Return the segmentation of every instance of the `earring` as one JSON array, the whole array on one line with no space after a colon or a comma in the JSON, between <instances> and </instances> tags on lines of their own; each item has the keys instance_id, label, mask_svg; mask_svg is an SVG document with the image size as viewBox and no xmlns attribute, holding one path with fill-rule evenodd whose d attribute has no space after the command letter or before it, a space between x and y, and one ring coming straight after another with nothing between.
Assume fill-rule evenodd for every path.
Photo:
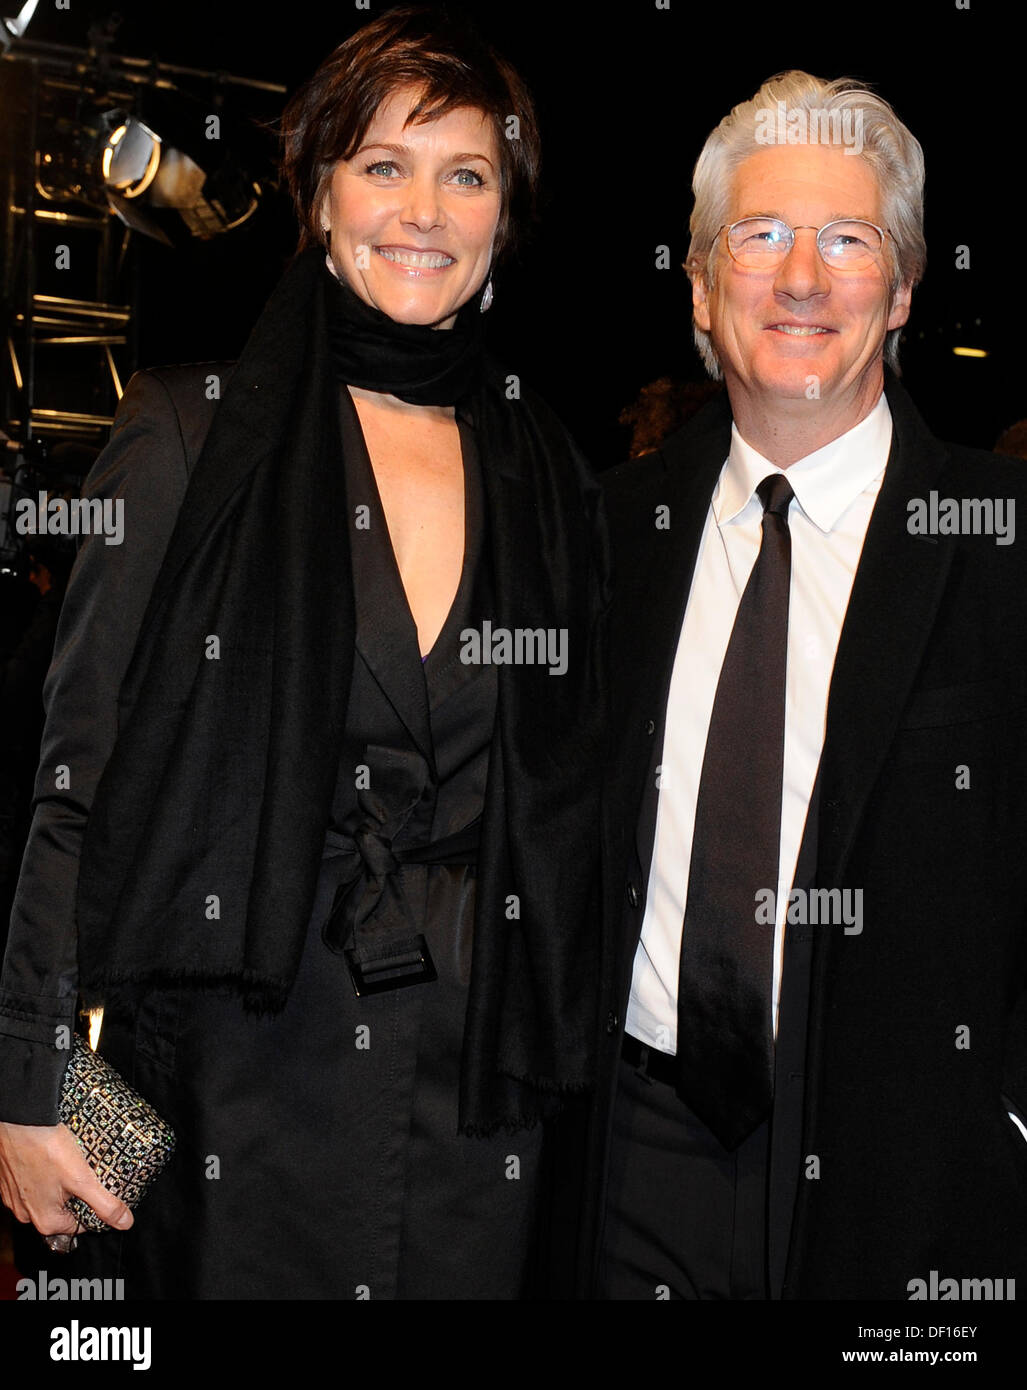
<instances>
[{"instance_id":1,"label":"earring","mask_svg":"<svg viewBox=\"0 0 1027 1390\"><path fill-rule=\"evenodd\" d=\"M486 313L492 305L494 296L492 279L491 274L483 293L480 305L480 313Z\"/></svg>"},{"instance_id":2,"label":"earring","mask_svg":"<svg viewBox=\"0 0 1027 1390\"><path fill-rule=\"evenodd\" d=\"M323 238L325 251L325 264L327 269L338 282L340 278L331 256L330 243L330 227L322 227Z\"/></svg>"}]
</instances>

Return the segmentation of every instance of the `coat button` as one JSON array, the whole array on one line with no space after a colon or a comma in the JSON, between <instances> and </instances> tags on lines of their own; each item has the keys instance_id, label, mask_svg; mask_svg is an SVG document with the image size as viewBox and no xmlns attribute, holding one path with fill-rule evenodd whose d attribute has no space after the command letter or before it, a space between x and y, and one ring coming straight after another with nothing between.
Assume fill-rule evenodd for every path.
<instances>
[{"instance_id":1,"label":"coat button","mask_svg":"<svg viewBox=\"0 0 1027 1390\"><path fill-rule=\"evenodd\" d=\"M652 736L655 731L655 722L651 719L645 721L645 731L647 735Z\"/></svg>"},{"instance_id":2,"label":"coat button","mask_svg":"<svg viewBox=\"0 0 1027 1390\"><path fill-rule=\"evenodd\" d=\"M629 883L627 889L627 895L629 903L632 908L636 908L639 906L640 896L637 888L634 883Z\"/></svg>"},{"instance_id":3,"label":"coat button","mask_svg":"<svg viewBox=\"0 0 1027 1390\"><path fill-rule=\"evenodd\" d=\"M609 1036L617 1032L619 1025L619 1020L617 1014L611 1011L607 1016L606 1023L606 1031Z\"/></svg>"}]
</instances>

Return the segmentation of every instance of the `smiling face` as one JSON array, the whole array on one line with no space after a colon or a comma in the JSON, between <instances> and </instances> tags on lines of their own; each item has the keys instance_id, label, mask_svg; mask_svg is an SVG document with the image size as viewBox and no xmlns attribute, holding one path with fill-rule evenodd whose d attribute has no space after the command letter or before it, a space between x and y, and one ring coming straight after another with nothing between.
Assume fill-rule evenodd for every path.
<instances>
[{"instance_id":1,"label":"smiling face","mask_svg":"<svg viewBox=\"0 0 1027 1390\"><path fill-rule=\"evenodd\" d=\"M712 336L735 412L772 412L786 401L815 400L857 422L875 402L883 386L883 350L887 332L907 322L911 286L891 294L888 238L880 262L858 271L829 269L818 254L814 230L798 230L791 252L777 268L765 271L742 268L730 257L722 231L713 249L714 288L707 289L700 274L692 281L695 323ZM880 193L874 172L866 161L832 145L771 145L746 158L735 171L728 223L753 215L773 215L796 227L819 227L839 217L858 218L885 226ZM810 378L816 377L818 396L810 396Z\"/></svg>"},{"instance_id":2,"label":"smiling face","mask_svg":"<svg viewBox=\"0 0 1027 1390\"><path fill-rule=\"evenodd\" d=\"M338 161L321 212L321 227L330 230L330 252L336 272L360 298L398 322L451 327L457 310L484 284L490 265L501 209L499 153L493 125L481 111L461 107L429 123L404 125L419 95L416 89L402 88L381 105L352 159Z\"/></svg>"}]
</instances>

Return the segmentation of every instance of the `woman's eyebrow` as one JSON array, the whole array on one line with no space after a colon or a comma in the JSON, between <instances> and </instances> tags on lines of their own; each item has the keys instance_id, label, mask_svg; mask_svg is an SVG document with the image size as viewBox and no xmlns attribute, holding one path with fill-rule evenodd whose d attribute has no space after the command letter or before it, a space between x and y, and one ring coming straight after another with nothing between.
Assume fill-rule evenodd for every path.
<instances>
[{"instance_id":1,"label":"woman's eyebrow","mask_svg":"<svg viewBox=\"0 0 1027 1390\"><path fill-rule=\"evenodd\" d=\"M372 142L362 145L356 152L355 157L369 150L375 149L384 150L397 154L402 154L409 153L409 149L406 145L384 142Z\"/></svg>"},{"instance_id":2,"label":"woman's eyebrow","mask_svg":"<svg viewBox=\"0 0 1027 1390\"><path fill-rule=\"evenodd\" d=\"M407 145L385 142L370 142L361 146L354 154L354 158L370 150L383 150L398 155L406 155L410 153L410 149ZM447 157L447 162L456 162L470 160L479 160L494 168L491 160L484 154L480 152L459 152Z\"/></svg>"},{"instance_id":3,"label":"woman's eyebrow","mask_svg":"<svg viewBox=\"0 0 1027 1390\"><path fill-rule=\"evenodd\" d=\"M492 167L492 162L485 154L478 152L462 152L452 155L453 161L475 160L479 160L487 164Z\"/></svg>"}]
</instances>

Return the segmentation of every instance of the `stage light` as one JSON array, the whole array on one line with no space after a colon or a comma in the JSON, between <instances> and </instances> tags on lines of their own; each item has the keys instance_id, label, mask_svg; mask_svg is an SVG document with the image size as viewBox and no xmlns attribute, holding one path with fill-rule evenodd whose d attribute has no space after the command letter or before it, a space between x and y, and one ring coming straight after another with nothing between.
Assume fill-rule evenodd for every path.
<instances>
[{"instance_id":1,"label":"stage light","mask_svg":"<svg viewBox=\"0 0 1027 1390\"><path fill-rule=\"evenodd\" d=\"M38 0L26 0L17 16L12 18L0 18L0 40L4 53L10 47L13 39L22 37L37 7Z\"/></svg>"},{"instance_id":2,"label":"stage light","mask_svg":"<svg viewBox=\"0 0 1027 1390\"><path fill-rule=\"evenodd\" d=\"M78 110L76 120L61 116L51 122L37 159L37 190L47 202L81 201L97 210L113 212L128 228L171 247L194 239L207 240L238 227L256 212L264 185L248 171L225 138L208 142L194 133L204 126L195 113L199 103L147 94L147 119L120 108ZM245 132L236 132L239 142L249 154Z\"/></svg>"},{"instance_id":3,"label":"stage light","mask_svg":"<svg viewBox=\"0 0 1027 1390\"><path fill-rule=\"evenodd\" d=\"M107 136L100 157L101 172L106 188L128 199L136 198L143 194L153 181L161 162L161 138L141 121L130 115L119 119Z\"/></svg>"},{"instance_id":4,"label":"stage light","mask_svg":"<svg viewBox=\"0 0 1027 1390\"><path fill-rule=\"evenodd\" d=\"M131 113L118 112L118 122L108 117L102 161L107 204L126 225L141 233L169 245L180 245L192 239L207 240L239 227L256 212L264 187L261 176L270 171L263 150L257 147L254 131L208 96L202 99L185 91L150 89L141 94ZM126 128L119 134L119 122Z\"/></svg>"},{"instance_id":5,"label":"stage light","mask_svg":"<svg viewBox=\"0 0 1027 1390\"><path fill-rule=\"evenodd\" d=\"M93 110L80 110L77 119L57 114L40 140L42 147L37 157L37 190L49 202L81 201L101 212L110 211L108 192L128 198L138 197L153 182L160 160L160 138L147 126L121 109Z\"/></svg>"}]
</instances>

